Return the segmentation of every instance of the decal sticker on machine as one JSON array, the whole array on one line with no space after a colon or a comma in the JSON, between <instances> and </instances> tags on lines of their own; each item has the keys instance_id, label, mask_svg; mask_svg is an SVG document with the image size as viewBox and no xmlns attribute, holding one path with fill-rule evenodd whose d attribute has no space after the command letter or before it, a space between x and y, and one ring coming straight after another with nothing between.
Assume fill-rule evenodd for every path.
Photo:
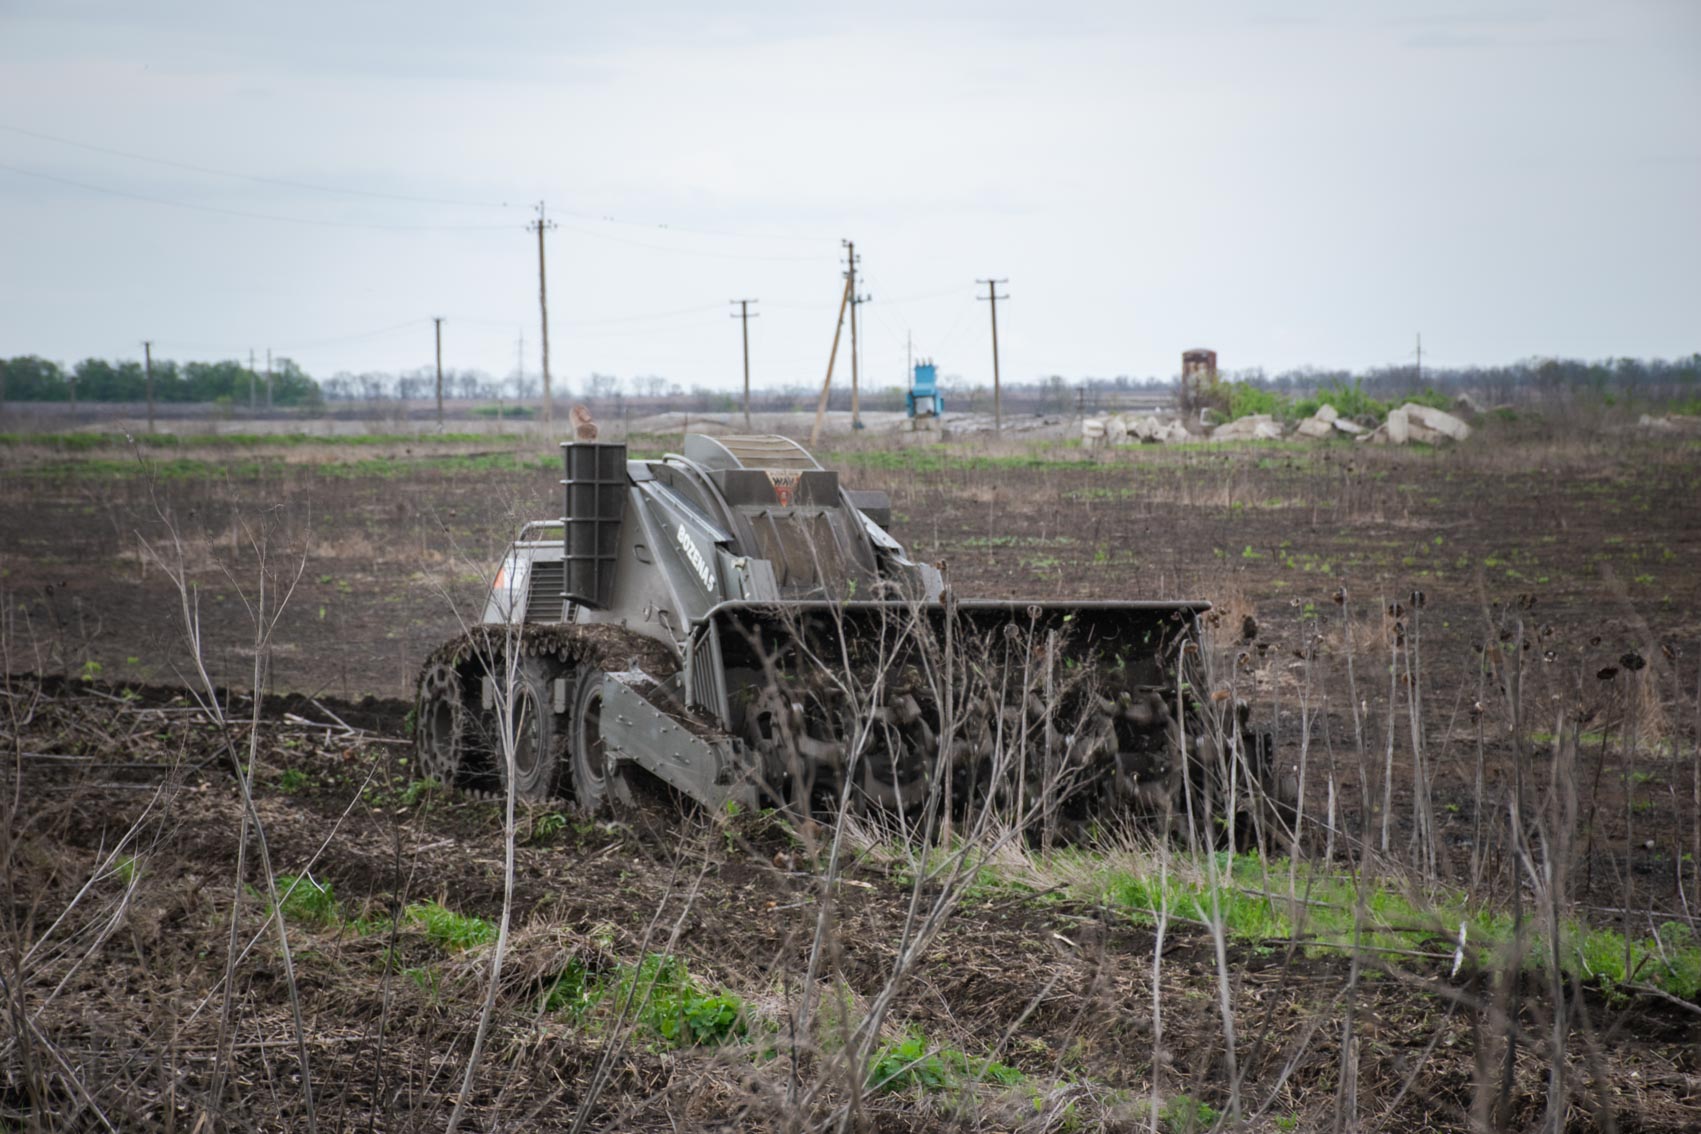
<instances>
[{"instance_id":1,"label":"decal sticker on machine","mask_svg":"<svg viewBox=\"0 0 1701 1134\"><path fill-rule=\"evenodd\" d=\"M526 596L526 583L530 565L529 558L510 555L498 570L493 586L495 600L504 617L511 618L518 605Z\"/></svg>"},{"instance_id":2,"label":"decal sticker on machine","mask_svg":"<svg viewBox=\"0 0 1701 1134\"><path fill-rule=\"evenodd\" d=\"M715 577L712 570L695 543L690 537L684 525L680 523L676 532L676 540L706 590L712 593L715 591Z\"/></svg>"},{"instance_id":3,"label":"decal sticker on machine","mask_svg":"<svg viewBox=\"0 0 1701 1134\"><path fill-rule=\"evenodd\" d=\"M780 506L790 507L801 475L797 472L790 472L767 470L766 475L772 484Z\"/></svg>"}]
</instances>

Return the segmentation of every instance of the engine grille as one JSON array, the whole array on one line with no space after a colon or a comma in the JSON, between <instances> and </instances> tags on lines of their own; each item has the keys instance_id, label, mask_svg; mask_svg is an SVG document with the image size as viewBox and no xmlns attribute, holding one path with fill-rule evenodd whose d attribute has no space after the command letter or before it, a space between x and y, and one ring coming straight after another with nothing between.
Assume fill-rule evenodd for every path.
<instances>
[{"instance_id":1,"label":"engine grille","mask_svg":"<svg viewBox=\"0 0 1701 1134\"><path fill-rule=\"evenodd\" d=\"M563 593L565 588L565 562L561 560L534 559L531 563L524 623L554 623L561 621Z\"/></svg>"}]
</instances>

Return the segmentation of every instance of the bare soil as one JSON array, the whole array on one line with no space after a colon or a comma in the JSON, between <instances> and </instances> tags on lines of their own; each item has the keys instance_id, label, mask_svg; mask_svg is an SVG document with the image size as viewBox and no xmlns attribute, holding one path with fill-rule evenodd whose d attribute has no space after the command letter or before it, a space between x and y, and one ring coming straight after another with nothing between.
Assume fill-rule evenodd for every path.
<instances>
[{"instance_id":1,"label":"bare soil","mask_svg":"<svg viewBox=\"0 0 1701 1134\"><path fill-rule=\"evenodd\" d=\"M0 473L0 580L7 597L5 744L20 805L7 836L6 978L35 1020L6 1019L2 1115L55 1128L98 1128L97 1107L120 1129L191 1129L213 1096L223 1010L234 1040L223 1128L302 1129L305 1118L280 953L262 936L238 965L234 999L221 990L232 908L243 910L242 941L262 929L264 899L234 879L242 811L227 744L246 760L247 726L213 727L181 693L195 684L180 599L159 563L183 563L196 587L202 654L220 686L254 687L254 609L282 606L260 682L269 692L258 737L257 802L275 871L331 881L348 917L337 926L296 925L297 967L320 1121L326 1128L442 1129L459 1091L488 955L445 951L397 911L423 898L491 918L502 903L501 810L484 803L409 794L403 719L420 657L478 613L489 568L517 521L558 513L552 456L494 446L458 451L266 450L149 466L11 450ZM1400 759L1389 820L1395 858L1412 840L1411 704L1417 707L1447 883L1508 902L1518 873L1498 832L1515 793L1543 814L1555 778L1555 735L1581 734L1576 902L1604 925L1681 915L1695 901L1695 721L1701 622L1701 453L1691 444L1489 434L1444 453L1282 445L1087 456L1070 450L844 450L822 456L852 484L892 494L895 534L967 595L1216 600L1220 680L1251 702L1286 758L1310 760L1309 811L1321 816L1332 780L1344 833L1378 830L1383 749L1392 733ZM1023 1088L872 1094L856 1108L862 1129L1147 1128L1150 1091L1228 1105L1216 955L1207 934L1172 925L1162 958L1162 1040L1152 1036L1152 931L1112 912L1045 895L972 891L898 997L894 1024L1023 1072ZM522 815L512 956L470 1110L474 1129L565 1128L585 1097L607 1037L538 1010L540 991L571 960L610 967L668 939L697 975L763 1009L783 1004L816 926L818 899L793 839L755 817L729 830L686 818L667 839L587 822L544 831ZM1448 969L1447 954L1371 962L1356 985L1349 957L1229 943L1242 1096L1257 1128L1329 1128L1341 1103L1342 1035L1351 990L1357 1110L1364 1128L1525 1128L1547 1105L1551 996L1541 987ZM1701 1124L1701 1013L1651 997L1604 995L1582 982L1566 1000L1568 1126L1579 1129L1688 1130ZM792 1065L751 1045L717 1049L634 1045L594 1100L592 1129L783 1129ZM874 995L889 970L912 893L902 876L869 861L834 898L835 974L856 998ZM1523 1022L1507 1077L1491 1007ZM134 826L135 886L103 856ZM1394 654L1417 662L1415 699L1389 667ZM847 1098L829 1091L814 1120Z\"/></svg>"}]
</instances>

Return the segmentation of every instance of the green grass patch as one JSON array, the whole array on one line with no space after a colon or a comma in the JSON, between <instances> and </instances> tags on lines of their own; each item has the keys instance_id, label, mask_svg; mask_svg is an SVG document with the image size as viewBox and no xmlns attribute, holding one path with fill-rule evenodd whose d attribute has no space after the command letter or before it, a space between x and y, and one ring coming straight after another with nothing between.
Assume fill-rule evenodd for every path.
<instances>
[{"instance_id":1,"label":"green grass patch","mask_svg":"<svg viewBox=\"0 0 1701 1134\"><path fill-rule=\"evenodd\" d=\"M340 921L341 911L331 882L318 882L309 876L280 874L275 879L281 908L286 921L323 927L335 925Z\"/></svg>"},{"instance_id":2,"label":"green grass patch","mask_svg":"<svg viewBox=\"0 0 1701 1134\"><path fill-rule=\"evenodd\" d=\"M1168 1134L1201 1134L1214 1128L1221 1115L1212 1107L1185 1094L1177 1094L1166 1100L1159 1114L1163 1130Z\"/></svg>"},{"instance_id":3,"label":"green grass patch","mask_svg":"<svg viewBox=\"0 0 1701 1134\"><path fill-rule=\"evenodd\" d=\"M495 923L479 917L460 914L435 901L412 904L407 909L407 916L420 926L428 938L443 948L461 951L494 943L497 937L497 927Z\"/></svg>"},{"instance_id":4,"label":"green grass patch","mask_svg":"<svg viewBox=\"0 0 1701 1134\"><path fill-rule=\"evenodd\" d=\"M748 1010L741 998L724 990L704 986L692 976L682 959L660 954L647 954L637 965L621 965L609 973L595 974L580 962L573 961L557 975L543 991L542 1006L545 1011L564 1014L586 1027L605 1027L622 1009L629 1014L637 1031L666 1048L719 1045L746 1036L749 1030Z\"/></svg>"},{"instance_id":5,"label":"green grass patch","mask_svg":"<svg viewBox=\"0 0 1701 1134\"><path fill-rule=\"evenodd\" d=\"M956 1092L976 1083L993 1083L1010 1087L1021 1083L1024 1077L1019 1070L989 1058L976 1059L956 1048L932 1045L923 1033L912 1031L878 1049L870 1060L867 1077L868 1089L882 1092Z\"/></svg>"},{"instance_id":6,"label":"green grass patch","mask_svg":"<svg viewBox=\"0 0 1701 1134\"><path fill-rule=\"evenodd\" d=\"M1351 878L1301 866L1293 895L1287 894L1288 863L1225 853L1217 855L1215 888L1201 864L1181 859L1166 881L1148 870L1094 863L1090 856L1081 858L1066 871L1079 880L1072 886L1076 896L1121 909L1137 921L1154 923L1162 910L1178 920L1209 924L1220 919L1229 937L1248 942L1296 941L1304 950L1351 950L1355 945L1396 955L1415 952L1447 956L1457 950L1462 926L1464 958L1479 967L1503 962L1514 936L1510 914L1471 905L1463 895L1444 891L1418 898L1372 882L1364 892L1362 924L1356 911L1358 897ZM1561 923L1559 956L1566 971L1609 990L1627 984L1647 984L1692 1002L1701 997L1701 944L1686 923L1672 921L1659 925L1652 934L1626 940L1625 934L1567 918ZM1542 926L1525 921L1525 965L1542 969L1554 953Z\"/></svg>"}]
</instances>

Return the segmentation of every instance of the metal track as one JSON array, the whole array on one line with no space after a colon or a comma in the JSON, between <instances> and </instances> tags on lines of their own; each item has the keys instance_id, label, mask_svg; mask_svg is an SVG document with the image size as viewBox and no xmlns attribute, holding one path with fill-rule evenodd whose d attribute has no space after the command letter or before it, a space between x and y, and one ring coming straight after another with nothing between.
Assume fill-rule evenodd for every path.
<instances>
[{"instance_id":1,"label":"metal track","mask_svg":"<svg viewBox=\"0 0 1701 1134\"><path fill-rule=\"evenodd\" d=\"M612 671L638 669L661 681L676 673L679 663L663 643L619 627L609 625L535 624L521 626L479 625L440 644L426 659L416 683L414 736L418 773L475 798L501 800L505 795L480 784L494 775L494 769L469 766L466 758L479 752L478 738L497 734L493 713L480 707L482 678L498 676L510 660L547 659L565 673L586 667ZM437 726L447 730L446 743L431 743ZM448 713L448 720L434 720L436 713Z\"/></svg>"}]
</instances>

